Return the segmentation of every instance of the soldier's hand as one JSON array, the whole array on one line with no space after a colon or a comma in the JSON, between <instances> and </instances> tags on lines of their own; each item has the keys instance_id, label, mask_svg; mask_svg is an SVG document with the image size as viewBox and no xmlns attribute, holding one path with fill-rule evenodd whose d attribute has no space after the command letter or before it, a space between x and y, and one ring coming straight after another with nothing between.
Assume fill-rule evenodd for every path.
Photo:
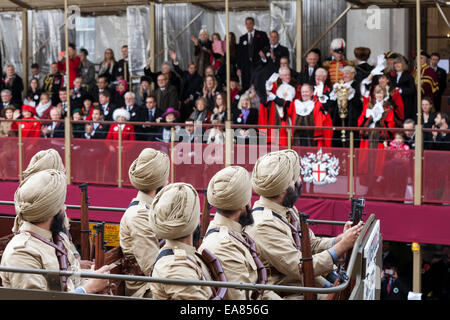
<instances>
[{"instance_id":1,"label":"soldier's hand","mask_svg":"<svg viewBox=\"0 0 450 320\"><path fill-rule=\"evenodd\" d=\"M109 284L109 280L107 279L89 279L83 286L84 290L85 289L86 293L96 293L101 291L105 289ZM93 272L107 274L109 274L110 268L108 265L106 265L97 270L94 270L94 265L92 265L91 270Z\"/></svg>"},{"instance_id":2,"label":"soldier's hand","mask_svg":"<svg viewBox=\"0 0 450 320\"><path fill-rule=\"evenodd\" d=\"M347 249L347 250L353 247L353 246L359 235L361 231L363 226L363 222L361 221L355 226L350 228L344 232L342 242L346 245Z\"/></svg>"},{"instance_id":3,"label":"soldier's hand","mask_svg":"<svg viewBox=\"0 0 450 320\"><path fill-rule=\"evenodd\" d=\"M344 231L344 233L352 227L352 221L347 221L344 226L343 233Z\"/></svg>"}]
</instances>

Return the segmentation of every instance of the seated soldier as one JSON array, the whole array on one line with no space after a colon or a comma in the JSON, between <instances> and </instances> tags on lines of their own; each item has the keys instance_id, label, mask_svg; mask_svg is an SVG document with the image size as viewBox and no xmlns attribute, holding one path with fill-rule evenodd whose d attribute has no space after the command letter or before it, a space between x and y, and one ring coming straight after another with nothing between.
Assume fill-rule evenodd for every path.
<instances>
[{"instance_id":1,"label":"seated soldier","mask_svg":"<svg viewBox=\"0 0 450 320\"><path fill-rule=\"evenodd\" d=\"M253 217L250 209L252 190L250 176L247 170L238 166L231 166L217 172L210 181L208 186L207 197L210 204L216 207L216 214L209 226L199 250L200 252L205 248L212 252L221 262L227 280L232 282L265 284L267 277L266 271L257 255L256 248L252 247L253 241L242 229L253 222ZM224 299L231 300L282 299L272 291L265 291L261 297L260 292L229 288Z\"/></svg>"},{"instance_id":2,"label":"seated soldier","mask_svg":"<svg viewBox=\"0 0 450 320\"><path fill-rule=\"evenodd\" d=\"M65 173L50 168L36 173L28 177L18 188L15 193L14 199L17 216L23 221L18 231L5 248L0 266L9 267L54 270L65 270L77 272L81 271L80 265L73 252L67 236L63 233L65 217L65 207L64 203L66 198L67 180ZM108 286L108 280L100 279L84 280L75 274L69 277L61 277L61 288L52 288L44 274L32 274L9 272L1 272L2 283L4 287L20 289L57 290L79 293L98 293ZM109 266L104 266L96 272L103 273L109 272Z\"/></svg>"},{"instance_id":3,"label":"seated soldier","mask_svg":"<svg viewBox=\"0 0 450 320\"><path fill-rule=\"evenodd\" d=\"M150 226L159 238L166 239L166 243L160 251L153 268L152 277L168 278L173 279L202 280L210 281L211 277L207 265L196 254L196 249L193 244L193 235L199 224L200 212L200 205L197 192L191 185L183 183L174 183L166 186L157 194L150 208ZM214 294L212 287L191 285L190 286L159 283L152 282L150 285L153 297L157 299L180 300L207 300L212 298Z\"/></svg>"},{"instance_id":4,"label":"seated soldier","mask_svg":"<svg viewBox=\"0 0 450 320\"><path fill-rule=\"evenodd\" d=\"M126 273L137 275L150 275L159 250L159 242L153 230L148 224L150 206L158 191L168 183L168 179L170 168L170 159L165 153L149 148L145 148L140 154L137 159L134 160L129 169L129 176L131 184L138 190L137 196L131 202L128 208L121 219L119 235L120 239L120 245L127 260L127 264L136 266L135 270L127 270ZM127 281L125 291L126 296L151 297L149 287L150 283L146 282L135 282Z\"/></svg>"},{"instance_id":5,"label":"seated soldier","mask_svg":"<svg viewBox=\"0 0 450 320\"><path fill-rule=\"evenodd\" d=\"M266 154L258 159L253 169L252 180L253 188L260 198L254 205L253 212L254 224L247 227L246 231L254 240L264 266L269 270L268 284L295 286L303 286L303 272L298 271L303 257L298 239L294 239L293 233L299 233L299 214L296 208L295 204L301 193L300 169L298 154L290 149ZM332 271L339 257L352 248L362 228L362 222L351 228L351 222L347 222L344 228L344 233L339 235L335 238L324 238L316 237L313 232L309 229L313 263L314 275L316 279L316 285L329 287L330 283L320 276L325 275ZM297 294L286 295L281 292L280 294L287 299L303 298ZM291 227L296 227L294 231Z\"/></svg>"}]
</instances>

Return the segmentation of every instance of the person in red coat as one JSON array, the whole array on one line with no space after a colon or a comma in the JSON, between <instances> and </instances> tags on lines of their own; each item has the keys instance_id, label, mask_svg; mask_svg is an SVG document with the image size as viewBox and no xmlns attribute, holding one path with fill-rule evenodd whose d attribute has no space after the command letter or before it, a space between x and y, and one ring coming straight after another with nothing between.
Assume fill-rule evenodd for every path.
<instances>
[{"instance_id":1,"label":"person in red coat","mask_svg":"<svg viewBox=\"0 0 450 320\"><path fill-rule=\"evenodd\" d=\"M20 125L22 133L22 137L26 138L27 137L40 137L41 133L41 125L39 121L31 122L22 122L14 122L11 127L11 130L18 131L18 128ZM33 120L37 119L36 115L36 111L35 107L27 105L22 105L22 120Z\"/></svg>"},{"instance_id":2,"label":"person in red coat","mask_svg":"<svg viewBox=\"0 0 450 320\"><path fill-rule=\"evenodd\" d=\"M267 97L267 102L260 105L258 125L279 125L284 126L293 125L295 122L295 115L296 117L294 100L299 98L299 92L297 89L298 86L296 80L291 78L290 68L286 67L281 67L278 74L276 73L272 75L266 83ZM278 130L279 134L277 140L277 129L258 129L261 136L267 135L267 144L278 144L281 146L288 146L288 131L285 129ZM293 131L291 128L291 138L293 135Z\"/></svg>"},{"instance_id":3,"label":"person in red coat","mask_svg":"<svg viewBox=\"0 0 450 320\"><path fill-rule=\"evenodd\" d=\"M301 90L302 101L298 100L295 100L295 105L296 115L295 126L301 126L331 127L333 126L331 117L319 100L315 98L313 86L305 82L302 87ZM331 147L333 132L331 129L320 129L308 130L296 129L294 133L294 146L316 146L320 148L323 147Z\"/></svg>"},{"instance_id":4,"label":"person in red coat","mask_svg":"<svg viewBox=\"0 0 450 320\"><path fill-rule=\"evenodd\" d=\"M70 43L68 47L69 61L69 76L70 74L69 82L70 88L73 88L74 86L73 82L78 75L78 73L80 65L80 58L77 54L76 47L74 44ZM58 70L62 72L64 77L65 76L66 70L66 64L65 55L60 55L58 65ZM61 81L61 88L65 87L67 83L64 83L68 80L63 80L65 81Z\"/></svg>"},{"instance_id":5,"label":"person in red coat","mask_svg":"<svg viewBox=\"0 0 450 320\"><path fill-rule=\"evenodd\" d=\"M120 123L121 122L130 121L130 113L125 109L119 108L114 111L113 116L114 121L119 123L111 125L108 133L106 139L115 140L119 140L119 127L122 131L122 140L136 140L134 129L134 126L132 125Z\"/></svg>"}]
</instances>

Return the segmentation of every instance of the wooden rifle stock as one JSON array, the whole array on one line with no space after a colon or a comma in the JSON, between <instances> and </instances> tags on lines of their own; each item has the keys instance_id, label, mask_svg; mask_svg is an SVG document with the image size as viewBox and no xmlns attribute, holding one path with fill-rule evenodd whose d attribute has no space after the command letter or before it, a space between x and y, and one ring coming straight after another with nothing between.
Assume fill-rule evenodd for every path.
<instances>
[{"instance_id":1,"label":"wooden rifle stock","mask_svg":"<svg viewBox=\"0 0 450 320\"><path fill-rule=\"evenodd\" d=\"M99 223L94 226L94 230L96 230L95 239L95 270L96 270L102 267L105 263L105 256L104 227L105 223L104 222L100 223Z\"/></svg>"},{"instance_id":2,"label":"wooden rifle stock","mask_svg":"<svg viewBox=\"0 0 450 320\"><path fill-rule=\"evenodd\" d=\"M80 231L81 253L81 260L90 260L90 238L89 221L88 206L87 183L82 183L79 187L81 190L81 227Z\"/></svg>"},{"instance_id":3,"label":"wooden rifle stock","mask_svg":"<svg viewBox=\"0 0 450 320\"><path fill-rule=\"evenodd\" d=\"M309 229L306 221L310 216L304 213L299 213L300 219L301 240L302 264L302 268L304 280L304 285L307 287L315 287L315 278L314 273L312 253L309 233ZM316 295L312 293L304 293L305 300L316 300Z\"/></svg>"}]
</instances>

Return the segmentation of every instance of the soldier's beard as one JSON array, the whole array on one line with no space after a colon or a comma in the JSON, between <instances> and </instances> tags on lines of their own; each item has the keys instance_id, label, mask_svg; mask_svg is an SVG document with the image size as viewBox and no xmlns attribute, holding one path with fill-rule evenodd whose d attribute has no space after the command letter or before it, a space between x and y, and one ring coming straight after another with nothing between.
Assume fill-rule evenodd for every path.
<instances>
[{"instance_id":1,"label":"soldier's beard","mask_svg":"<svg viewBox=\"0 0 450 320\"><path fill-rule=\"evenodd\" d=\"M239 220L237 221L242 225L240 226L245 227L254 223L253 214L252 216L252 211L248 205L246 207L246 211L239 216Z\"/></svg>"},{"instance_id":2,"label":"soldier's beard","mask_svg":"<svg viewBox=\"0 0 450 320\"><path fill-rule=\"evenodd\" d=\"M201 236L201 228L200 223L195 230L193 234L193 244L196 248L197 247L199 240L200 242Z\"/></svg>"},{"instance_id":3,"label":"soldier's beard","mask_svg":"<svg viewBox=\"0 0 450 320\"><path fill-rule=\"evenodd\" d=\"M301 195L302 185L301 183L295 183L295 187L293 189L290 185L288 188L286 194L283 199L281 204L285 207L290 208L294 207L295 204L298 199Z\"/></svg>"},{"instance_id":4,"label":"soldier's beard","mask_svg":"<svg viewBox=\"0 0 450 320\"><path fill-rule=\"evenodd\" d=\"M54 216L50 226L50 231L53 232L51 233L56 235L59 234L61 232L65 233L66 231L66 229L64 225L64 220L65 216L63 212L61 211L56 215Z\"/></svg>"}]
</instances>

